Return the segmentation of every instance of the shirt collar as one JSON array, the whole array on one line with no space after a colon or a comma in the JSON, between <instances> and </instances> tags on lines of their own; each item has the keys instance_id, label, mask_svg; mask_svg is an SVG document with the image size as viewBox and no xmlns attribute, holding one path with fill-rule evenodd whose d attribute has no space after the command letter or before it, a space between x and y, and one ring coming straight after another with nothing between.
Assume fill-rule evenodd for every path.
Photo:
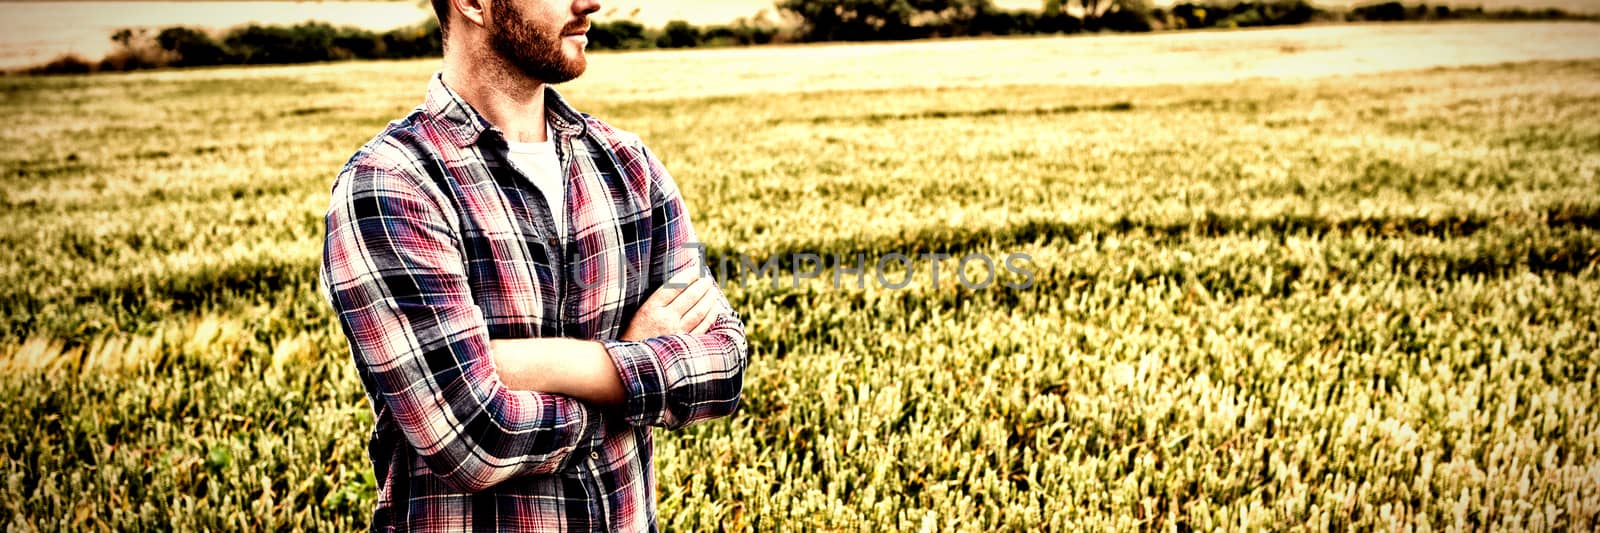
<instances>
[{"instance_id":1,"label":"shirt collar","mask_svg":"<svg viewBox=\"0 0 1600 533\"><path fill-rule=\"evenodd\" d=\"M503 134L483 117L455 92L445 85L440 72L435 74L430 81L424 104L426 114L443 126L458 147L476 143L485 131L494 131L503 138ZM553 87L545 85L545 103L549 126L552 132L563 137L572 137L587 133L587 120L562 97Z\"/></svg>"}]
</instances>

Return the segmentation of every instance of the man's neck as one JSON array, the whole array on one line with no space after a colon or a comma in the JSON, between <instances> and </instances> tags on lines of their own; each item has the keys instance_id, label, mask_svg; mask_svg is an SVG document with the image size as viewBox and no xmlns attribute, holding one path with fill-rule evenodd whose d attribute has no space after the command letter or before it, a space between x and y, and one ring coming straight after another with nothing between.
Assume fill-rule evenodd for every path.
<instances>
[{"instance_id":1,"label":"man's neck","mask_svg":"<svg viewBox=\"0 0 1600 533\"><path fill-rule=\"evenodd\" d=\"M544 83L501 69L461 67L462 63L447 62L443 72L444 84L455 92L492 124L501 130L510 142L544 142L549 140L546 127Z\"/></svg>"}]
</instances>

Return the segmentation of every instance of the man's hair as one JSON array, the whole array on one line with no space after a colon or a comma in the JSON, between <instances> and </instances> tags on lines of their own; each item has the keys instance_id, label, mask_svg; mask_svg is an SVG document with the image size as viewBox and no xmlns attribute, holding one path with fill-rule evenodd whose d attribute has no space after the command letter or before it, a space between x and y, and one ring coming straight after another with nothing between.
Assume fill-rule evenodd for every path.
<instances>
[{"instance_id":1,"label":"man's hair","mask_svg":"<svg viewBox=\"0 0 1600 533\"><path fill-rule=\"evenodd\" d=\"M451 0L430 0L439 24L442 39L447 37L449 15L451 11Z\"/></svg>"}]
</instances>

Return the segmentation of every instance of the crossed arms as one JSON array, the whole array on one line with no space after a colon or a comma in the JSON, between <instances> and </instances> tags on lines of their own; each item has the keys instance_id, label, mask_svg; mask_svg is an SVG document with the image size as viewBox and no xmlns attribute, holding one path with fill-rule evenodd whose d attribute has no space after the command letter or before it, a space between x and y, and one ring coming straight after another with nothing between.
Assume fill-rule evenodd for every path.
<instances>
[{"instance_id":1,"label":"crossed arms","mask_svg":"<svg viewBox=\"0 0 1600 533\"><path fill-rule=\"evenodd\" d=\"M600 406L619 406L629 398L611 353L603 342L564 338L529 338L525 339L498 339L489 341L500 379L511 389L538 391L568 396ZM622 336L622 341L639 342L652 338L683 334L704 335L724 312L720 308L723 302L710 277L697 276L694 270L685 270L655 291L636 312Z\"/></svg>"},{"instance_id":2,"label":"crossed arms","mask_svg":"<svg viewBox=\"0 0 1600 533\"><path fill-rule=\"evenodd\" d=\"M558 472L595 444L607 413L636 426L676 427L729 414L738 406L747 354L743 326L709 279L657 289L631 320L621 340L542 339L490 340L484 316L473 300L458 244L443 211L412 174L370 159L347 167L337 180L329 213L322 271L324 289L337 312L366 387L434 474L457 491L479 492L513 477ZM653 228L651 269L697 276L693 232L674 182L651 157Z\"/></svg>"}]
</instances>

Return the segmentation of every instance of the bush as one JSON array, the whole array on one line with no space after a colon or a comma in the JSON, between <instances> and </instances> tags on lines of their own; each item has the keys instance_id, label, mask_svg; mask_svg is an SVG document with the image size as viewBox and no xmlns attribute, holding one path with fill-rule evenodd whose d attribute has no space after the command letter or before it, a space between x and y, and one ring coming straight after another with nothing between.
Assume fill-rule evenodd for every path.
<instances>
[{"instance_id":1,"label":"bush","mask_svg":"<svg viewBox=\"0 0 1600 533\"><path fill-rule=\"evenodd\" d=\"M1213 27L1216 22L1214 12L1206 7L1188 3L1184 3L1172 7L1169 13L1169 27L1176 29L1196 29Z\"/></svg>"},{"instance_id":2,"label":"bush","mask_svg":"<svg viewBox=\"0 0 1600 533\"><path fill-rule=\"evenodd\" d=\"M703 47L722 47L733 46L741 44L738 40L732 27L725 25L713 25L699 30L699 39L696 46Z\"/></svg>"},{"instance_id":3,"label":"bush","mask_svg":"<svg viewBox=\"0 0 1600 533\"><path fill-rule=\"evenodd\" d=\"M1317 10L1305 1L1282 1L1263 3L1244 3L1236 4L1227 20L1233 21L1232 26L1244 27L1290 25L1307 23L1317 14Z\"/></svg>"},{"instance_id":4,"label":"bush","mask_svg":"<svg viewBox=\"0 0 1600 533\"><path fill-rule=\"evenodd\" d=\"M1083 22L1085 30L1091 31L1147 32L1155 29L1152 20L1152 10L1149 0L1112 0L1100 5L1108 5L1107 9L1096 16L1086 17Z\"/></svg>"},{"instance_id":5,"label":"bush","mask_svg":"<svg viewBox=\"0 0 1600 533\"><path fill-rule=\"evenodd\" d=\"M1309 2L1301 0L1291 2L1284 2L1265 4L1262 9L1271 25L1295 25L1307 23L1325 14Z\"/></svg>"},{"instance_id":6,"label":"bush","mask_svg":"<svg viewBox=\"0 0 1600 533\"><path fill-rule=\"evenodd\" d=\"M162 30L156 37L156 42L159 47L175 56L172 64L178 66L207 66L225 64L230 58L227 49L205 32L185 27L171 27Z\"/></svg>"},{"instance_id":7,"label":"bush","mask_svg":"<svg viewBox=\"0 0 1600 533\"><path fill-rule=\"evenodd\" d=\"M1122 32L1150 32L1153 28L1148 14L1132 10L1119 9L1107 13L1096 19L1099 25L1099 29Z\"/></svg>"},{"instance_id":8,"label":"bush","mask_svg":"<svg viewBox=\"0 0 1600 533\"><path fill-rule=\"evenodd\" d=\"M777 24L767 20L765 10L756 17L748 19L740 17L730 27L736 43L742 45L768 44L777 41L782 31Z\"/></svg>"},{"instance_id":9,"label":"bush","mask_svg":"<svg viewBox=\"0 0 1600 533\"><path fill-rule=\"evenodd\" d=\"M443 47L442 35L435 20L418 25L379 33L357 28L338 27L316 22L287 26L248 25L228 31L219 39L204 30L179 26L164 28L152 37L145 29L119 29L110 37L117 47L101 61L95 63L77 56L64 56L44 65L24 70L30 73L83 73L97 71L123 71L179 66L204 66L238 64L279 64L352 59L408 58L441 55Z\"/></svg>"},{"instance_id":10,"label":"bush","mask_svg":"<svg viewBox=\"0 0 1600 533\"><path fill-rule=\"evenodd\" d=\"M332 49L335 30L328 24L316 22L309 22L291 26L263 26L252 24L231 32L224 38L227 45L245 64L272 64L299 63L330 60L335 58Z\"/></svg>"},{"instance_id":11,"label":"bush","mask_svg":"<svg viewBox=\"0 0 1600 533\"><path fill-rule=\"evenodd\" d=\"M589 40L589 48L599 50L615 50L648 48L654 45L654 39L647 38L645 28L642 24L629 20L619 20L615 21L592 23L587 35Z\"/></svg>"},{"instance_id":12,"label":"bush","mask_svg":"<svg viewBox=\"0 0 1600 533\"><path fill-rule=\"evenodd\" d=\"M778 7L799 17L803 22L801 33L802 38L809 41L843 41L911 39L938 35L945 36L971 33L972 24L981 14L994 9L988 0L780 0Z\"/></svg>"},{"instance_id":13,"label":"bush","mask_svg":"<svg viewBox=\"0 0 1600 533\"><path fill-rule=\"evenodd\" d=\"M435 57L443 54L443 39L441 31L436 20L430 19L420 25L392 30L381 35L382 55L377 57L402 59L400 58Z\"/></svg>"},{"instance_id":14,"label":"bush","mask_svg":"<svg viewBox=\"0 0 1600 533\"><path fill-rule=\"evenodd\" d=\"M1400 2L1392 1L1382 3L1359 6L1352 10L1352 15L1356 20L1369 21L1402 21L1406 19L1406 9Z\"/></svg>"},{"instance_id":15,"label":"bush","mask_svg":"<svg viewBox=\"0 0 1600 533\"><path fill-rule=\"evenodd\" d=\"M1065 13L1060 13L1053 16L1046 15L1040 18L1036 27L1038 33L1077 33L1083 31L1084 26L1082 19Z\"/></svg>"},{"instance_id":16,"label":"bush","mask_svg":"<svg viewBox=\"0 0 1600 533\"><path fill-rule=\"evenodd\" d=\"M668 21L661 34L655 40L657 48L685 48L697 46L701 41L700 29L683 20Z\"/></svg>"},{"instance_id":17,"label":"bush","mask_svg":"<svg viewBox=\"0 0 1600 533\"><path fill-rule=\"evenodd\" d=\"M318 21L290 26L267 26L249 25L229 32L224 39L224 44L234 57L237 64L278 64L350 59L408 58L441 55L443 48L442 35L436 22L392 30L381 34L357 28L335 27Z\"/></svg>"},{"instance_id":18,"label":"bush","mask_svg":"<svg viewBox=\"0 0 1600 533\"><path fill-rule=\"evenodd\" d=\"M982 35L1022 35L1039 33L1040 15L1027 11L1004 11L994 10L980 14L973 22L974 33Z\"/></svg>"},{"instance_id":19,"label":"bush","mask_svg":"<svg viewBox=\"0 0 1600 533\"><path fill-rule=\"evenodd\" d=\"M382 58L387 57L387 45L379 34L371 31L352 28L345 28L335 33L332 39L330 55L335 59L368 58Z\"/></svg>"},{"instance_id":20,"label":"bush","mask_svg":"<svg viewBox=\"0 0 1600 533\"><path fill-rule=\"evenodd\" d=\"M1229 7L1215 5L1179 4L1155 18L1164 22L1169 29L1192 29L1216 27L1240 27L1294 25L1307 23L1320 18L1329 18L1335 14L1321 10L1304 0L1288 0L1282 1L1257 3L1253 2L1242 2Z\"/></svg>"},{"instance_id":21,"label":"bush","mask_svg":"<svg viewBox=\"0 0 1600 533\"><path fill-rule=\"evenodd\" d=\"M146 30L122 29L113 34L112 39L118 46L98 64L97 70L106 71L125 71L158 68L166 66L173 62L175 55L160 48Z\"/></svg>"},{"instance_id":22,"label":"bush","mask_svg":"<svg viewBox=\"0 0 1600 533\"><path fill-rule=\"evenodd\" d=\"M86 74L96 70L97 64L86 59L76 54L65 54L45 64L29 68L22 71L28 74Z\"/></svg>"}]
</instances>

